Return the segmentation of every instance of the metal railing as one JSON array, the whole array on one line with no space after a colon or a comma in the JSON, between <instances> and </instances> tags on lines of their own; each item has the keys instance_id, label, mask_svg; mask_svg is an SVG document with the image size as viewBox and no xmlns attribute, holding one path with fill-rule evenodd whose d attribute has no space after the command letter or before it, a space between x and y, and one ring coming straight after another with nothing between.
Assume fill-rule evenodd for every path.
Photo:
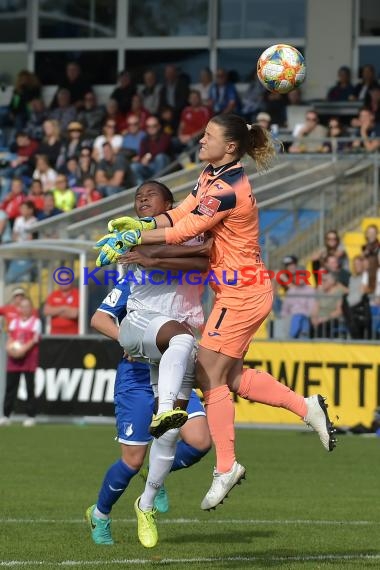
<instances>
[{"instance_id":1,"label":"metal railing","mask_svg":"<svg viewBox=\"0 0 380 570\"><path fill-rule=\"evenodd\" d=\"M40 237L49 237L63 238L69 235L74 236L82 221L87 227L91 219L100 221L103 216L105 220L121 213L128 214L132 213L131 207L136 188L135 186L112 196L104 198L100 201L53 217L36 223L31 229L39 233ZM322 160L330 164L336 161L336 153L329 154L305 155L280 155L272 168L268 171L261 174L255 173L254 163L250 160L244 161L246 171L254 185L256 193L268 192L268 197L272 187L272 195L275 196L277 189L293 175L295 181L298 176L302 177L300 170L306 174L310 165L310 176L314 166ZM193 188L201 169L194 164L191 168L187 168L157 177L170 187L177 200L183 199ZM173 163L168 168L173 169Z\"/></svg>"},{"instance_id":2,"label":"metal railing","mask_svg":"<svg viewBox=\"0 0 380 570\"><path fill-rule=\"evenodd\" d=\"M300 258L309 257L313 251L323 246L325 232L330 228L338 228L341 233L356 226L361 217L378 214L379 195L378 164L379 156L375 154L352 161L351 155L339 158L323 178L284 193L273 199L257 201L261 210L265 210L277 208L281 205L286 211L283 216L263 230L264 251L266 263L273 268L279 266L282 258L290 253ZM273 242L271 236L276 226L290 217L293 221L293 231L283 243ZM305 227L297 227L299 211L306 208L315 212L315 218Z\"/></svg>"},{"instance_id":3,"label":"metal railing","mask_svg":"<svg viewBox=\"0 0 380 570\"><path fill-rule=\"evenodd\" d=\"M287 294L278 294L274 296L273 310L266 322L267 336L272 339L290 340L331 339L373 341L380 339L380 305L373 295L363 296L363 304L360 310L348 306L346 301L347 293L343 292L331 294L316 289L314 293L306 295L300 286L300 292L296 297L292 294L291 301L294 306L285 308L287 300ZM330 317L323 314L323 319L318 323L318 310L313 313L314 306L326 295L330 298L332 308ZM335 310L339 304L341 308L340 314L336 315Z\"/></svg>"}]
</instances>

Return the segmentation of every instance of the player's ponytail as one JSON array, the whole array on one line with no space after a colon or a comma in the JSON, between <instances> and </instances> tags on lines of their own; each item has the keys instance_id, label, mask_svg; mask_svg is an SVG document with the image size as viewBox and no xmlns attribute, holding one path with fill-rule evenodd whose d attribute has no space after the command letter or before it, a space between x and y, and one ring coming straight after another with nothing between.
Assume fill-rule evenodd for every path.
<instances>
[{"instance_id":1,"label":"player's ponytail","mask_svg":"<svg viewBox=\"0 0 380 570\"><path fill-rule=\"evenodd\" d=\"M222 127L224 131L224 137L226 141L235 143L236 147L236 158L240 159L246 154L252 157L256 164L258 170L263 170L268 169L272 160L276 153L275 147L270 132L263 128L257 124L247 125L246 121L240 116L228 113L214 116L211 121Z\"/></svg>"},{"instance_id":2,"label":"player's ponytail","mask_svg":"<svg viewBox=\"0 0 380 570\"><path fill-rule=\"evenodd\" d=\"M250 144L246 152L255 162L258 170L267 170L276 154L276 151L271 133L266 129L257 124L247 126Z\"/></svg>"}]
</instances>

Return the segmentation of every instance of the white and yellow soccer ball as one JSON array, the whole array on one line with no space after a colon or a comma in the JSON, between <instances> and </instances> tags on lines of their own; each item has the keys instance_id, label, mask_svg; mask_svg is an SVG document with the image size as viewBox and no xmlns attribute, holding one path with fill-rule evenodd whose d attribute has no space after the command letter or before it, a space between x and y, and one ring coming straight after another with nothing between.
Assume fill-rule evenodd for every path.
<instances>
[{"instance_id":1,"label":"white and yellow soccer ball","mask_svg":"<svg viewBox=\"0 0 380 570\"><path fill-rule=\"evenodd\" d=\"M258 78L262 84L268 91L285 94L299 87L305 79L306 75L306 67L304 57L297 49L292 46L284 44L276 44L266 49L260 56L257 63L257 72Z\"/></svg>"}]
</instances>

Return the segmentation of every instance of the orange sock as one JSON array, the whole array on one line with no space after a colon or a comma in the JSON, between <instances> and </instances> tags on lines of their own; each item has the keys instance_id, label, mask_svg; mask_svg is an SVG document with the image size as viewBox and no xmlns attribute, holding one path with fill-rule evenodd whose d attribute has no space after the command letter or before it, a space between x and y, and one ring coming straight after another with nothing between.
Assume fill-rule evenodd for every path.
<instances>
[{"instance_id":1,"label":"orange sock","mask_svg":"<svg viewBox=\"0 0 380 570\"><path fill-rule=\"evenodd\" d=\"M234 422L235 410L228 385L224 385L204 392L204 398L207 420L211 436L215 446L216 452L216 470L220 473L226 473L231 469L235 459L235 448L234 444L235 438Z\"/></svg>"},{"instance_id":2,"label":"orange sock","mask_svg":"<svg viewBox=\"0 0 380 570\"><path fill-rule=\"evenodd\" d=\"M305 399L277 380L267 372L253 369L244 369L237 394L243 398L252 401L269 405L275 407L281 407L293 412L303 419L307 414L307 407Z\"/></svg>"}]
</instances>

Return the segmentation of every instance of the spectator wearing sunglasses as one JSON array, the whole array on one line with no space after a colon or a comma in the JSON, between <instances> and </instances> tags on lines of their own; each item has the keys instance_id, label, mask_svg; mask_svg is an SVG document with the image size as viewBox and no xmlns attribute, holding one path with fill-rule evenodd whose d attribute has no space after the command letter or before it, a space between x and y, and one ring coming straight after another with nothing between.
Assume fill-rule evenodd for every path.
<instances>
[{"instance_id":1,"label":"spectator wearing sunglasses","mask_svg":"<svg viewBox=\"0 0 380 570\"><path fill-rule=\"evenodd\" d=\"M80 122L76 121L72 121L68 126L67 133L65 140L61 147L61 151L56 164L58 169L62 169L66 164L68 160L74 157L76 158L79 154L81 146L83 134L83 126Z\"/></svg>"},{"instance_id":2,"label":"spectator wearing sunglasses","mask_svg":"<svg viewBox=\"0 0 380 570\"><path fill-rule=\"evenodd\" d=\"M306 111L305 123L297 126L292 134L297 138L289 148L288 153L306 153L321 152L323 147L324 140L327 134L327 129L320 124L318 112L312 110Z\"/></svg>"},{"instance_id":3,"label":"spectator wearing sunglasses","mask_svg":"<svg viewBox=\"0 0 380 570\"><path fill-rule=\"evenodd\" d=\"M140 120L138 116L133 114L129 114L127 121L127 130L123 133L123 137L122 150L124 155L128 158L132 160L137 157L139 150L141 142L146 136L146 132L140 128Z\"/></svg>"}]
</instances>

